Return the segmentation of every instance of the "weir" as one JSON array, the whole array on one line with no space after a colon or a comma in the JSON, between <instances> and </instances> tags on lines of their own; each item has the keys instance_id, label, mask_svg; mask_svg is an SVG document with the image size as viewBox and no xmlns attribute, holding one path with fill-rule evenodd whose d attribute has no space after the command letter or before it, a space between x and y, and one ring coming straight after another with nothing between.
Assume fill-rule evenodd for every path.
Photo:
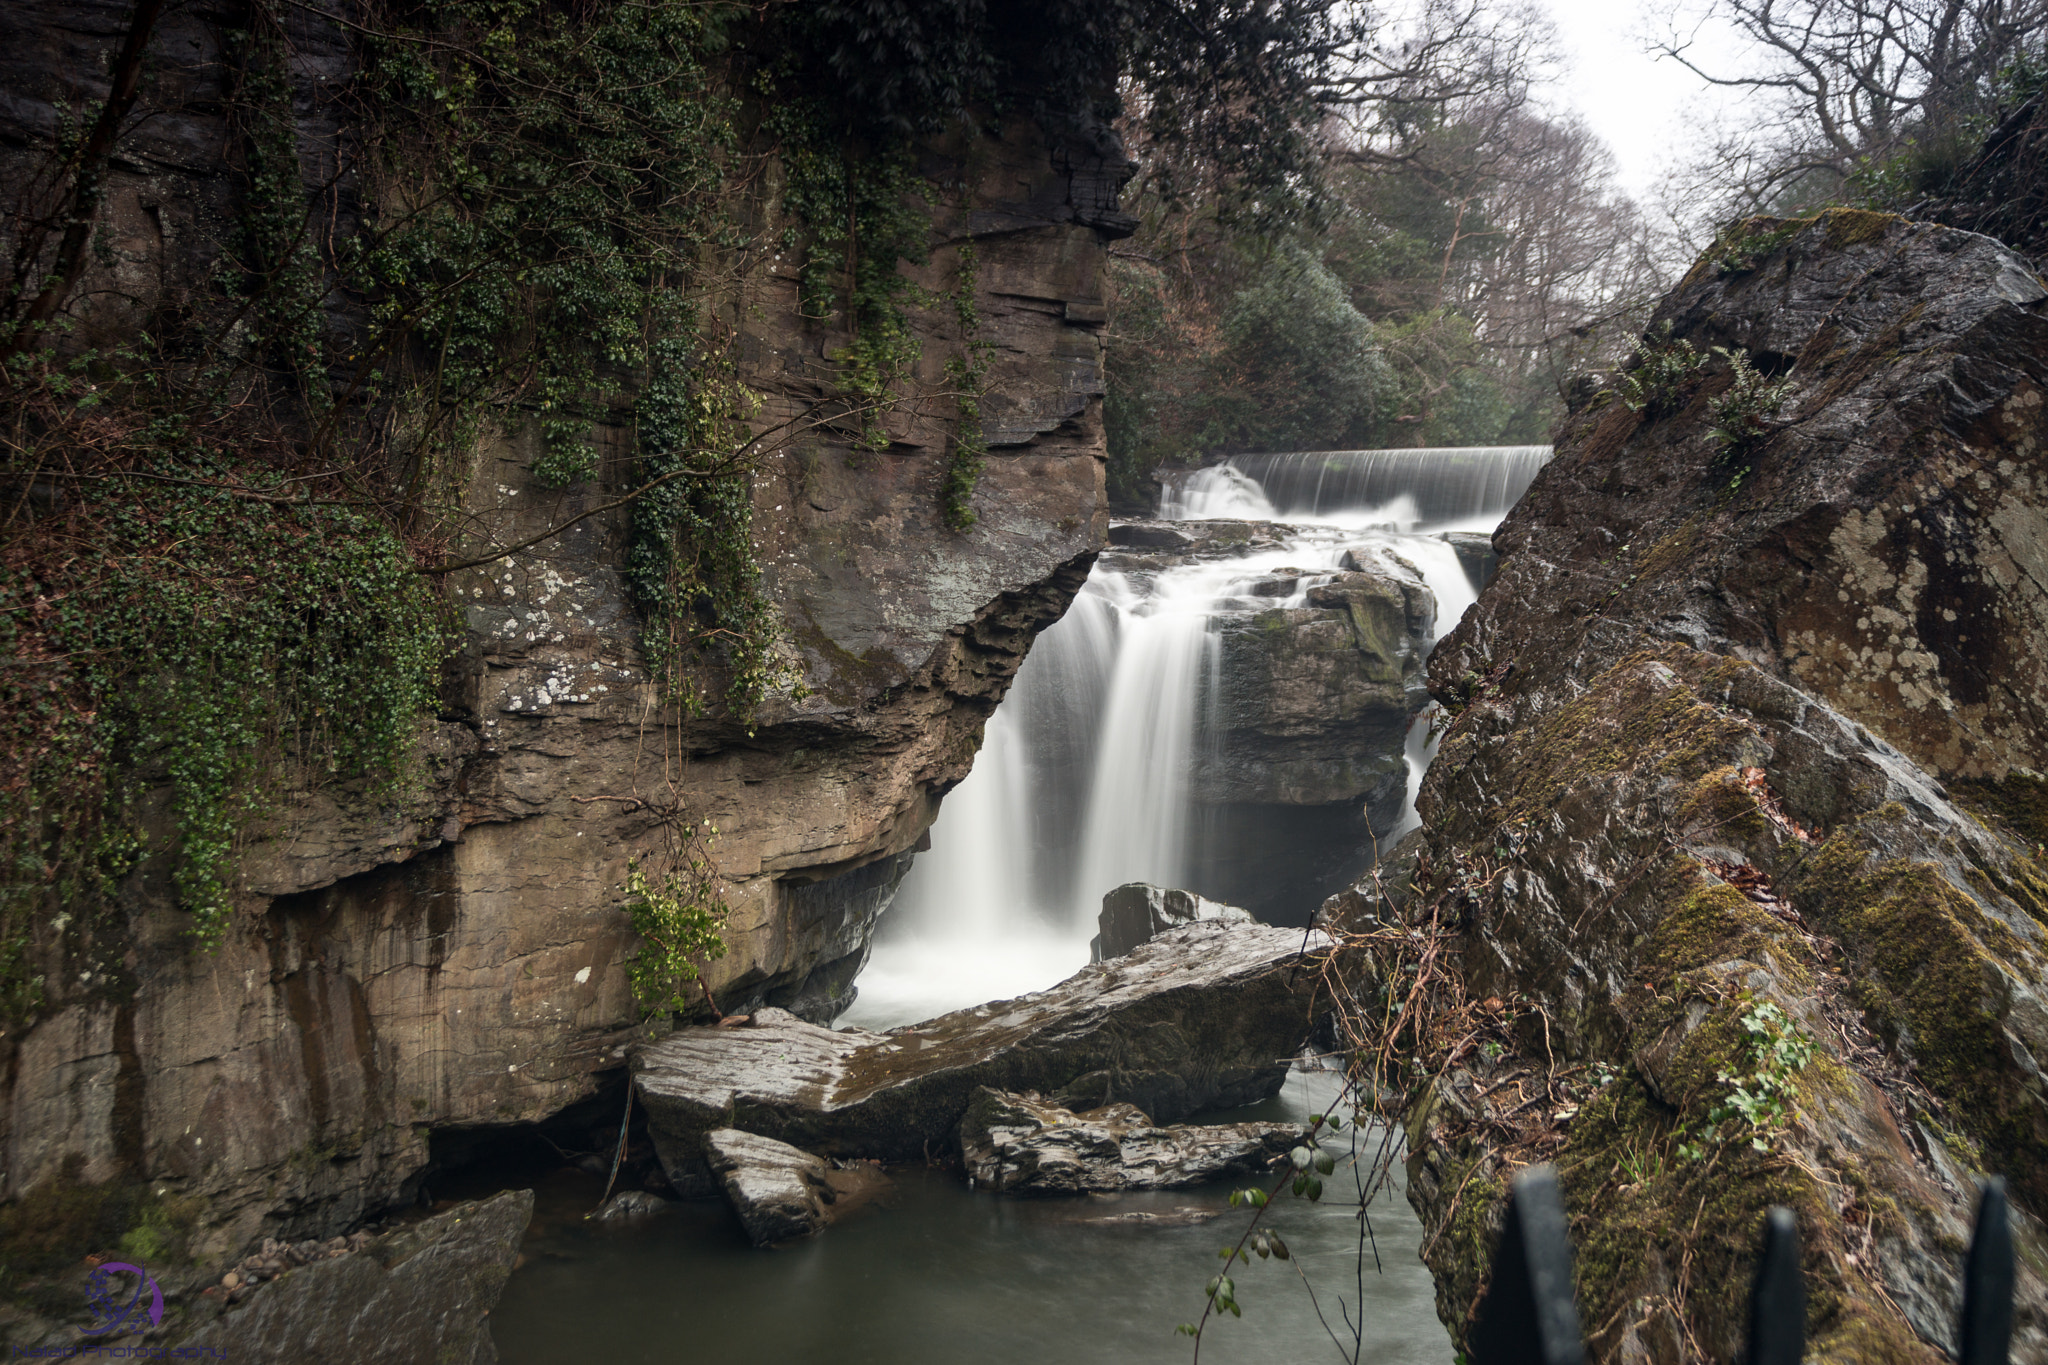
<instances>
[{"instance_id":1,"label":"weir","mask_svg":"<svg viewBox=\"0 0 2048 1365\"><path fill-rule=\"evenodd\" d=\"M1290 805L1213 800L1228 712L1244 703L1220 672L1222 633L1279 609L1302 607L1313 590L1357 566L1419 572L1436 605L1418 646L1423 651L1476 600L1475 532L1490 532L1537 474L1548 446L1250 454L1166 478L1159 521L1264 523L1240 554L1106 553L1068 613L1039 639L987 728L972 774L945 798L942 811L883 924L846 1021L881 1028L1052 985L1086 962L1103 894L1124 882L1144 881L1247 904L1271 922L1305 924L1322 899L1370 867L1375 843L1386 845L1415 825L1414 800L1430 753L1419 684L1384 748L1402 756L1406 775L1375 801ZM1169 543L1168 534L1116 539Z\"/></svg>"}]
</instances>

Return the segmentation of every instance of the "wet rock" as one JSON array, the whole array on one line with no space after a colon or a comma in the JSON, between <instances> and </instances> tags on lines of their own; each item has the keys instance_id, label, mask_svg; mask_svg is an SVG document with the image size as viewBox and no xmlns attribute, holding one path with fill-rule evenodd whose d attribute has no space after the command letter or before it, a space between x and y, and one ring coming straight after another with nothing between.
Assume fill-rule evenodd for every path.
<instances>
[{"instance_id":1,"label":"wet rock","mask_svg":"<svg viewBox=\"0 0 2048 1365\"><path fill-rule=\"evenodd\" d=\"M1086 967L1055 988L884 1033L820 1028L776 1010L759 1010L750 1029L684 1028L633 1053L634 1083L665 1171L680 1194L708 1194L714 1187L701 1151L705 1132L735 1126L824 1155L919 1159L952 1146L960 1119L978 1087L1037 1091L1056 1103L1086 1107L1125 1100L1164 1122L1207 1108L1254 1102L1276 1092L1313 1022L1316 972L1299 957L1326 949L1324 936L1249 924L1207 921L1167 932L1122 958Z\"/></svg>"},{"instance_id":2,"label":"wet rock","mask_svg":"<svg viewBox=\"0 0 2048 1365\"><path fill-rule=\"evenodd\" d=\"M1113 546L1131 548L1181 550L1190 548L1197 543L1195 538L1175 525L1155 522L1113 523L1107 532L1107 542Z\"/></svg>"},{"instance_id":3,"label":"wet rock","mask_svg":"<svg viewBox=\"0 0 2048 1365\"><path fill-rule=\"evenodd\" d=\"M623 1221L640 1219L667 1211L672 1202L647 1191L636 1190L619 1193L607 1201L594 1216L598 1221Z\"/></svg>"},{"instance_id":4,"label":"wet rock","mask_svg":"<svg viewBox=\"0 0 2048 1365\"><path fill-rule=\"evenodd\" d=\"M1169 930L1202 920L1221 920L1242 923L1258 922L1249 912L1183 890L1162 888L1144 883L1128 883L1105 894L1098 919L1099 933L1091 943L1091 956L1095 961L1124 956L1136 947Z\"/></svg>"},{"instance_id":5,"label":"wet rock","mask_svg":"<svg viewBox=\"0 0 2048 1365\"><path fill-rule=\"evenodd\" d=\"M973 1097L959 1127L960 1150L971 1182L978 1188L1013 1194L1047 1195L1190 1187L1226 1176L1260 1169L1302 1140L1303 1126L1280 1123L1159 1126L1130 1104L1113 1104L1078 1113L1038 1098L982 1088Z\"/></svg>"},{"instance_id":6,"label":"wet rock","mask_svg":"<svg viewBox=\"0 0 2048 1365\"><path fill-rule=\"evenodd\" d=\"M736 1129L724 1128L705 1133L703 1143L708 1166L720 1179L728 1199L755 1245L767 1245L812 1235L828 1224L828 1205L835 1197L829 1183L829 1166L818 1157L790 1145Z\"/></svg>"},{"instance_id":7,"label":"wet rock","mask_svg":"<svg viewBox=\"0 0 2048 1365\"><path fill-rule=\"evenodd\" d=\"M1315 916L1315 926L1343 933L1367 933L1382 923L1396 920L1415 894L1414 884L1425 839L1423 830L1413 830L1382 851L1372 870L1357 882L1326 899Z\"/></svg>"},{"instance_id":8,"label":"wet rock","mask_svg":"<svg viewBox=\"0 0 2048 1365\"><path fill-rule=\"evenodd\" d=\"M235 1301L179 1343L186 1348L214 1350L225 1360L286 1365L449 1365L484 1365L497 1359L486 1321L509 1275L533 1209L532 1191L511 1191L361 1240L355 1247L316 1242L275 1249L270 1255L290 1265L272 1281L234 1289Z\"/></svg>"},{"instance_id":9,"label":"wet rock","mask_svg":"<svg viewBox=\"0 0 2048 1365\"><path fill-rule=\"evenodd\" d=\"M1410 717L1421 705L1422 664L1435 615L1434 596L1414 568L1386 561L1370 572L1344 572L1308 588L1304 606L1279 606L1226 617L1218 623L1219 736L1195 764L1192 781L1197 798L1206 803L1261 803L1297 806L1392 799L1395 816L1405 787L1403 746Z\"/></svg>"},{"instance_id":10,"label":"wet rock","mask_svg":"<svg viewBox=\"0 0 2048 1365\"><path fill-rule=\"evenodd\" d=\"M1656 311L1708 363L1640 413L1607 395L1587 397L1560 430L1556 456L1496 533L1500 574L1430 660L1430 690L1454 715L1421 796L1433 906L1458 926L1469 999L1522 1003L1525 1075L1576 1064L1605 1079L1544 1119L1478 1055L1434 1088L1410 1118L1410 1197L1423 1215L1443 1319L1460 1333L1481 1283L1516 1124L1547 1122L1580 1257L1581 1311L1596 1361L1733 1355L1744 1327L1739 1293L1767 1205L1797 1209L1816 1360L1939 1360L1950 1349L1976 1171L2005 1172L2018 1208L2048 1215L2048 892L2038 852L2048 756L2048 423L2048 290L1998 242L1885 215L1836 211L1809 220L1745 223L1753 264L1704 259ZM1713 347L1736 347L1791 386L1782 408L1733 445L1714 409L1738 380ZM2014 1359L2048 1360L2048 1299L2038 1246L2022 1253ZM1814 1058L1780 1083L1784 1122L1715 1116L1798 1038ZM1703 1161L1676 1159L1676 1135L1703 1146Z\"/></svg>"},{"instance_id":11,"label":"wet rock","mask_svg":"<svg viewBox=\"0 0 2048 1365\"><path fill-rule=\"evenodd\" d=\"M1477 590L1483 591L1490 582L1498 567L1498 556L1493 548L1491 535L1473 532L1447 532L1442 536L1453 548L1463 569Z\"/></svg>"}]
</instances>

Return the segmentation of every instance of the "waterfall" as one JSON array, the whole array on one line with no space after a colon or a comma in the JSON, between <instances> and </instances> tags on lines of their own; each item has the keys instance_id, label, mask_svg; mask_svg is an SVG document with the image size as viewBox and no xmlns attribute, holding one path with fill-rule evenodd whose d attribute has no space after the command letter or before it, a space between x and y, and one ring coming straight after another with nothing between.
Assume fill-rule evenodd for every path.
<instances>
[{"instance_id":1,"label":"waterfall","mask_svg":"<svg viewBox=\"0 0 2048 1365\"><path fill-rule=\"evenodd\" d=\"M1427 526L1436 531L1489 531L1520 496L1552 453L1549 446L1434 448L1279 453L1235 456L1224 465L1195 472L1189 481L1203 484L1202 498L1214 498L1219 487L1254 487L1272 510L1264 515L1248 511L1188 511L1185 516L1227 516L1352 526L1386 522Z\"/></svg>"},{"instance_id":2,"label":"waterfall","mask_svg":"<svg viewBox=\"0 0 2048 1365\"><path fill-rule=\"evenodd\" d=\"M1454 625L1478 594L1446 532L1490 530L1536 475L1549 447L1327 452L1245 456L1169 478L1162 494L1161 521L1243 520L1279 523L1277 542L1230 559L1207 558L1141 569L1100 563L1066 615L1039 638L989 725L971 774L945 798L927 851L918 857L885 919L847 1021L880 1028L1051 985L1084 963L1103 893L1129 880L1187 887L1200 859L1189 786L1194 761L1218 730L1218 623L1230 616L1305 605L1310 584L1336 576L1345 555L1396 558L1418 570L1437 598L1437 631ZM1415 826L1414 799L1433 747L1420 717L1407 734L1407 804L1383 843ZM1271 596L1275 569L1299 575L1290 596Z\"/></svg>"}]
</instances>

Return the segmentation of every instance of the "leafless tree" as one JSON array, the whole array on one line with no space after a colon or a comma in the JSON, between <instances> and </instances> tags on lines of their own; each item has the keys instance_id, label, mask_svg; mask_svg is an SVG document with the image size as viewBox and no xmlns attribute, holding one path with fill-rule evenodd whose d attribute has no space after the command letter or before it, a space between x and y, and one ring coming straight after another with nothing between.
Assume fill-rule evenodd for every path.
<instances>
[{"instance_id":1,"label":"leafless tree","mask_svg":"<svg viewBox=\"0 0 2048 1365\"><path fill-rule=\"evenodd\" d=\"M1999 71L2024 54L2037 53L2048 30L2048 0L1706 0L1705 5L1676 10L1657 49L1713 85L1753 93L1742 133L1722 139L1693 178L1693 186L1717 185L1723 192L1722 212L1756 211L1814 184L1832 190L1866 160L1886 157L1908 144L1963 136L1989 108ZM1748 40L1755 61L1741 70L1723 70L1698 56L1696 36L1707 22L1722 22Z\"/></svg>"}]
</instances>

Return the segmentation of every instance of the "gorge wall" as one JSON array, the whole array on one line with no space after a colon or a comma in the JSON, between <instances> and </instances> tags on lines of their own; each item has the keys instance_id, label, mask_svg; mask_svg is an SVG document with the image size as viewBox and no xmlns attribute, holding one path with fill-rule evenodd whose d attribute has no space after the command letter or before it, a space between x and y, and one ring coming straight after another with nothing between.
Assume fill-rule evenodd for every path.
<instances>
[{"instance_id":1,"label":"gorge wall","mask_svg":"<svg viewBox=\"0 0 2048 1365\"><path fill-rule=\"evenodd\" d=\"M255 1234L321 1235L415 1196L434 1134L537 1120L593 1095L643 1031L622 964L636 946L618 902L628 863L661 847L665 810L705 823L733 913L705 983L720 1002L819 1007L859 969L870 928L947 788L961 779L1025 649L1078 590L1105 530L1100 375L1104 241L1129 229L1115 202L1128 165L1103 135L1013 121L1001 136L930 142L918 170L942 190L931 207L932 258L914 273L937 294L951 288L970 242L982 339L993 344L982 421L990 451L966 533L945 528L938 495L958 410L947 396L904 404L887 417L887 449L865 452L830 424L772 449L754 477L755 546L810 694L771 696L751 724L717 712L686 723L659 696L638 653L639 622L619 578L628 512L604 509L626 485L596 481L553 492L531 475L536 446L510 421L480 442L462 492L477 544L513 545L588 512L564 533L446 580L462 624L441 713L423 747L427 782L395 804L332 788L286 796L240 852L239 915L217 952L191 946L160 869L146 864L123 888L122 990L55 981L41 1015L6 1040L0 1134L7 1197L55 1182L144 1182L192 1210L197 1256L233 1250ZM234 140L221 94L230 9L200 4L167 17L150 75L150 117L120 146L105 199L103 244L71 305L87 329L116 335L150 307L201 284L239 208L239 180L220 158ZM118 41L129 7L107 2L4 8L0 84L24 95L0 111L0 134L22 166L105 89L103 53ZM764 431L801 416L833 389L843 338L802 316L795 263L776 256L723 306ZM336 172L347 129L321 91L351 77L348 33L312 10L290 11L291 75L308 186ZM924 351L913 390L944 393L943 347L961 342L951 302L912 312Z\"/></svg>"},{"instance_id":2,"label":"gorge wall","mask_svg":"<svg viewBox=\"0 0 2048 1365\"><path fill-rule=\"evenodd\" d=\"M2025 1215L2048 1210L2048 872L2048 751L2048 468L2043 461L2048 291L2024 260L1987 237L1876 214L1836 211L1812 219L1741 224L1660 304L1655 319L1705 360L1632 409L1619 382L1586 385L1558 437L1556 457L1495 535L1501 574L1430 660L1430 689L1454 715L1421 795L1423 881L1458 924L1470 998L1517 1021L1505 1056L1459 1056L1412 1117L1410 1171L1444 1319L1461 1335L1486 1272L1506 1174L1531 1159L1556 1162L1571 1217L1581 1315L1595 1359L1668 1362L1734 1358L1745 1331L1747 1285L1765 1207L1789 1204L1800 1220L1813 1360L1938 1362L1950 1348L1976 1172L2004 1172ZM2048 1359L2039 1225L2023 1216L2017 1359ZM1782 409L1730 435L1728 393L1742 379L1715 346L1739 349L1763 375L1790 380Z\"/></svg>"}]
</instances>

